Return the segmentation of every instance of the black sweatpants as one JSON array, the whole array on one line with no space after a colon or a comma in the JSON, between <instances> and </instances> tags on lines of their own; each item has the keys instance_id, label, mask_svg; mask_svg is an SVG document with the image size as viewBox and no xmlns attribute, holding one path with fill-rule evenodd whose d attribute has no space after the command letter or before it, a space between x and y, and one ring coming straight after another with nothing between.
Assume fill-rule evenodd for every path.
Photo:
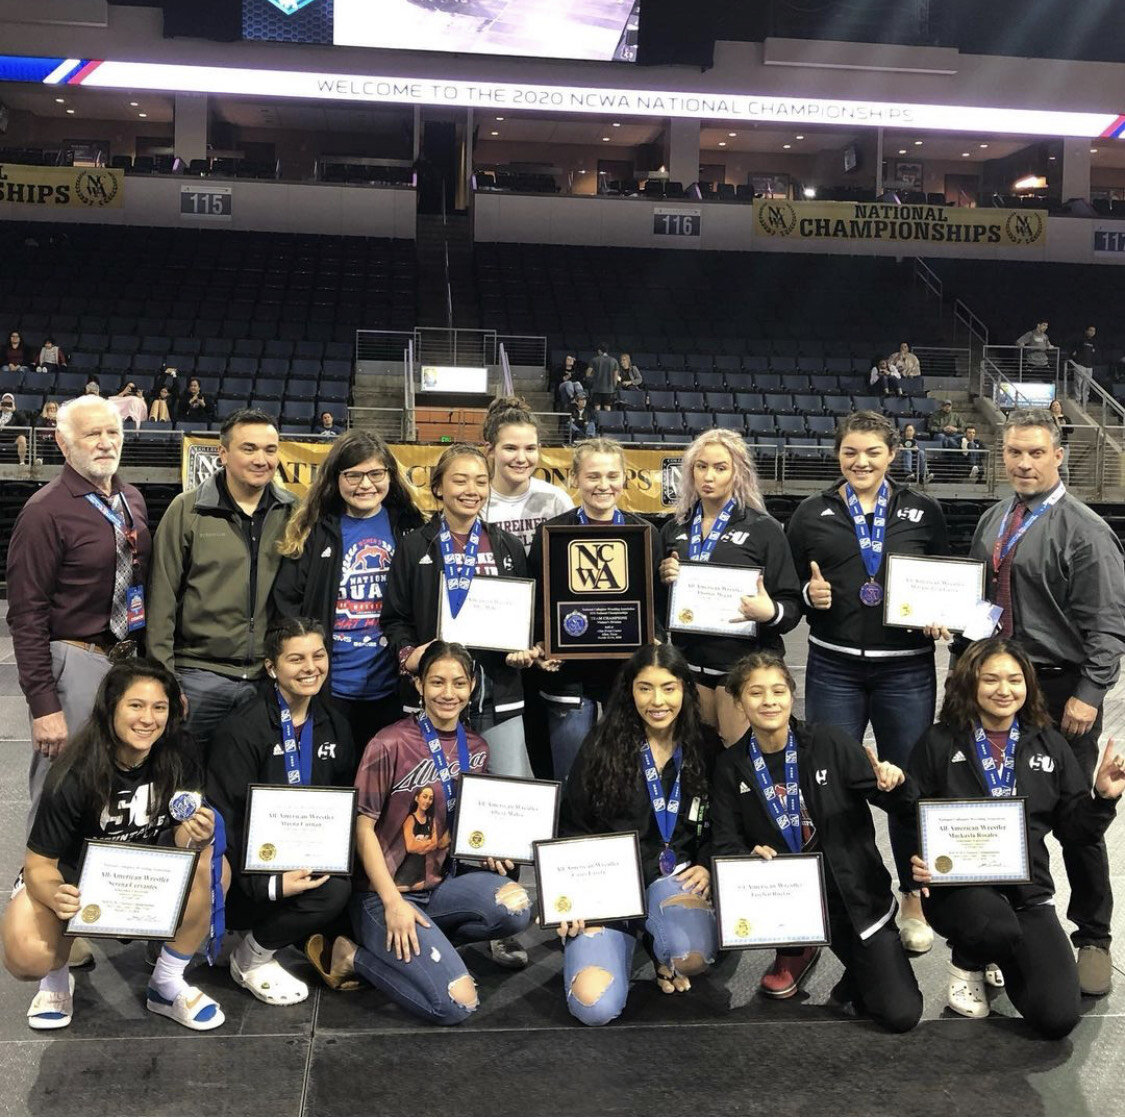
<instances>
[{"instance_id":1,"label":"black sweatpants","mask_svg":"<svg viewBox=\"0 0 1125 1118\"><path fill-rule=\"evenodd\" d=\"M1039 904L1016 910L1003 889L987 886L934 887L923 901L925 913L936 932L950 941L954 965L969 970L980 970L988 962L995 962L1004 974L1007 995L1025 1020L1046 1038L1057 1039L1069 1034L1081 1016L1080 992L1075 957L1052 904Z\"/></svg>"},{"instance_id":2,"label":"black sweatpants","mask_svg":"<svg viewBox=\"0 0 1125 1118\"><path fill-rule=\"evenodd\" d=\"M922 1015L923 999L911 965L901 942L896 924L892 919L865 940L859 937L847 916L830 911L831 949L845 968L844 983L849 997L878 1024L889 1031L902 1033L914 1028Z\"/></svg>"},{"instance_id":3,"label":"black sweatpants","mask_svg":"<svg viewBox=\"0 0 1125 1118\"><path fill-rule=\"evenodd\" d=\"M1068 919L1077 926L1071 937L1076 947L1092 945L1109 947L1111 938L1110 929L1113 903L1107 847L1104 838L1093 844L1063 844L1063 857L1071 892L1067 913ZM1039 681L1050 716L1060 725L1067 700L1073 695L1080 675L1076 669L1059 672L1050 670L1039 673ZM1100 759L1099 740L1103 723L1103 710L1099 708L1095 723L1087 733L1068 740L1081 768L1091 785Z\"/></svg>"},{"instance_id":4,"label":"black sweatpants","mask_svg":"<svg viewBox=\"0 0 1125 1118\"><path fill-rule=\"evenodd\" d=\"M317 932L327 932L334 926L350 900L352 885L350 877L331 877L317 888L274 901L254 901L233 880L226 899L227 927L237 930L250 930L262 948L274 950L293 944L302 945L307 937Z\"/></svg>"}]
</instances>

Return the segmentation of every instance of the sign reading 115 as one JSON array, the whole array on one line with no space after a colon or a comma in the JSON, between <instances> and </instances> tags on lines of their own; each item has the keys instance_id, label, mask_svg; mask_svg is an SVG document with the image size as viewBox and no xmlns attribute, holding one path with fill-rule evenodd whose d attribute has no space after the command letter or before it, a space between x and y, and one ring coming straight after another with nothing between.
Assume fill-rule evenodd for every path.
<instances>
[{"instance_id":1,"label":"sign reading 115","mask_svg":"<svg viewBox=\"0 0 1125 1118\"><path fill-rule=\"evenodd\" d=\"M232 215L232 195L231 188L221 188L201 189L190 187L182 187L180 195L180 214L185 216L225 220L230 220Z\"/></svg>"},{"instance_id":2,"label":"sign reading 115","mask_svg":"<svg viewBox=\"0 0 1125 1118\"><path fill-rule=\"evenodd\" d=\"M700 236L702 219L701 211L697 208L668 208L656 207L653 211L653 231L654 235L696 237Z\"/></svg>"}]
</instances>

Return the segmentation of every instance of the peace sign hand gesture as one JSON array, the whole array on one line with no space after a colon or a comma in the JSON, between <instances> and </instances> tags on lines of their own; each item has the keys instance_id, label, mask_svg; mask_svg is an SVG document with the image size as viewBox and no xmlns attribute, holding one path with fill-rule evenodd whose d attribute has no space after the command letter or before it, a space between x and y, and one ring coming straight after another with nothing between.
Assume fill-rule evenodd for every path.
<instances>
[{"instance_id":1,"label":"peace sign hand gesture","mask_svg":"<svg viewBox=\"0 0 1125 1118\"><path fill-rule=\"evenodd\" d=\"M1115 744L1114 738L1110 738L1107 743L1101 764L1095 782L1095 788L1098 795L1106 799L1117 799L1125 790L1125 757Z\"/></svg>"},{"instance_id":2,"label":"peace sign hand gesture","mask_svg":"<svg viewBox=\"0 0 1125 1118\"><path fill-rule=\"evenodd\" d=\"M899 767L887 761L880 761L874 748L867 744L864 749L870 763L876 779L878 791L890 791L901 785L905 779L905 774Z\"/></svg>"}]
</instances>

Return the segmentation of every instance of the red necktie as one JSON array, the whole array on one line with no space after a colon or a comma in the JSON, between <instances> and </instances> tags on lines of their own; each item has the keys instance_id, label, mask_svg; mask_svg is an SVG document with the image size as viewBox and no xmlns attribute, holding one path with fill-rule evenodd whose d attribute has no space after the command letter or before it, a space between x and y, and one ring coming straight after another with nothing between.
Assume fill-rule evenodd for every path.
<instances>
[{"instance_id":1,"label":"red necktie","mask_svg":"<svg viewBox=\"0 0 1125 1118\"><path fill-rule=\"evenodd\" d=\"M1013 636L1014 622L1011 587L1011 571L1015 550L1015 546L1005 554L1005 547L1022 525L1028 508L1021 502L1017 501L1012 511L1003 535L998 538L994 551L993 562L996 575L996 602L1003 610L1000 621L1000 635L1009 638Z\"/></svg>"}]
</instances>

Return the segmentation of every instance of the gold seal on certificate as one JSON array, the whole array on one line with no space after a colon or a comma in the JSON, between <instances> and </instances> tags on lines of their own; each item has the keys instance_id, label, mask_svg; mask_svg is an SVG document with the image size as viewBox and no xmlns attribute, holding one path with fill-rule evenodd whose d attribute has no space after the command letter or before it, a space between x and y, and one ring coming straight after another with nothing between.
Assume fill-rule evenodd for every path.
<instances>
[{"instance_id":1,"label":"gold seal on certificate","mask_svg":"<svg viewBox=\"0 0 1125 1118\"><path fill-rule=\"evenodd\" d=\"M195 850L96 840L85 843L77 885L81 907L67 925L66 934L105 938L168 940L173 938L182 919L199 855Z\"/></svg>"},{"instance_id":2,"label":"gold seal on certificate","mask_svg":"<svg viewBox=\"0 0 1125 1118\"><path fill-rule=\"evenodd\" d=\"M760 569L723 566L710 563L682 561L676 581L670 586L668 624L670 629L688 633L741 637L753 636L756 631L756 623L743 618L740 611L740 601L743 596L755 594L759 577L762 573Z\"/></svg>"},{"instance_id":3,"label":"gold seal on certificate","mask_svg":"<svg viewBox=\"0 0 1125 1118\"><path fill-rule=\"evenodd\" d=\"M350 875L353 855L356 788L254 785L249 786L246 814L245 839L242 872L270 874L305 868L315 874Z\"/></svg>"},{"instance_id":4,"label":"gold seal on certificate","mask_svg":"<svg viewBox=\"0 0 1125 1118\"><path fill-rule=\"evenodd\" d=\"M438 628L437 634L440 639L462 644L469 648L509 652L526 650L533 645L532 632L535 591L535 580L501 577L474 577L465 600L455 619L450 610L444 575L441 576Z\"/></svg>"},{"instance_id":5,"label":"gold seal on certificate","mask_svg":"<svg viewBox=\"0 0 1125 1118\"><path fill-rule=\"evenodd\" d=\"M507 860L519 864L532 864L534 842L555 837L561 789L561 783L479 774L465 774L460 779L452 842L453 858L465 858Z\"/></svg>"},{"instance_id":6,"label":"gold seal on certificate","mask_svg":"<svg viewBox=\"0 0 1125 1118\"><path fill-rule=\"evenodd\" d=\"M906 555L888 555L886 561L884 609L884 623L891 626L914 628L938 626L960 633L971 627L979 611L985 588L985 565L981 561Z\"/></svg>"},{"instance_id":7,"label":"gold seal on certificate","mask_svg":"<svg viewBox=\"0 0 1125 1118\"><path fill-rule=\"evenodd\" d=\"M1030 860L1027 837L1026 800L1019 797L989 798L963 800L920 800L917 807L920 856L931 870L931 886L975 884L1021 884L1030 881Z\"/></svg>"},{"instance_id":8,"label":"gold seal on certificate","mask_svg":"<svg viewBox=\"0 0 1125 1118\"><path fill-rule=\"evenodd\" d=\"M768 860L750 856L719 856L712 860L712 885L715 901L720 947L729 949L823 946L830 940L824 886L822 854L803 855L780 855Z\"/></svg>"},{"instance_id":9,"label":"gold seal on certificate","mask_svg":"<svg viewBox=\"0 0 1125 1118\"><path fill-rule=\"evenodd\" d=\"M604 922L640 919L646 914L645 891L641 866L638 832L629 832L540 841L534 844L536 881L540 923L544 926L558 925L562 919Z\"/></svg>"}]
</instances>

